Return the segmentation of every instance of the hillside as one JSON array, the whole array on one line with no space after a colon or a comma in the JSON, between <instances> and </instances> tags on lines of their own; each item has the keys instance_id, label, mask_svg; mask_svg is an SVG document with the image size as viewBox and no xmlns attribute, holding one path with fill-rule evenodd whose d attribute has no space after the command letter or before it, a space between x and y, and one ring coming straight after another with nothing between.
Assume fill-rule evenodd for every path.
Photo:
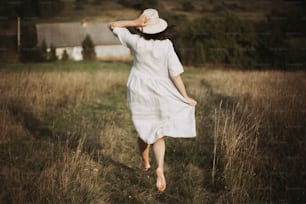
<instances>
[{"instance_id":1,"label":"hillside","mask_svg":"<svg viewBox=\"0 0 306 204\"><path fill-rule=\"evenodd\" d=\"M80 21L85 19L107 21L120 18L133 18L139 14L142 8L150 7L150 4L145 1L138 0L131 3L126 3L123 5L124 0L110 1L112 0L80 1L58 1L60 3L55 3L45 9L44 11L42 5L39 11L34 11L30 4L29 6L17 7L21 4L5 3L0 3L0 11L5 11L1 19L1 30L8 30L3 27L6 23L13 23L12 19L17 15L22 16L24 22L32 21L36 22L47 21ZM239 0L235 1L215 0L197 1L199 0L169 0L165 1L157 0L147 1L150 2L154 2L154 8L156 8L163 13L170 13L173 15L181 15L191 20L203 16L212 16L222 11L230 12L242 18L254 20L263 20L271 11L285 13L291 13L305 8L305 4L301 1L286 1L282 0L268 1L263 0L257 1L247 1ZM56 6L56 11L52 8Z\"/></svg>"},{"instance_id":2,"label":"hillside","mask_svg":"<svg viewBox=\"0 0 306 204\"><path fill-rule=\"evenodd\" d=\"M247 1L239 0L235 1L213 0L200 1L194 0L169 0L165 1L157 1L155 8L162 12L170 13L173 15L184 16L191 20L204 16L212 16L219 12L225 11L230 12L242 18L254 20L263 20L267 14L269 14L272 10L274 11L287 13L294 12L301 7L300 2L292 2L280 0L272 1L267 1L263 0L257 1ZM141 9L137 8L131 8L134 4L130 7L123 6L118 0L116 1L104 0L99 3L95 2L89 3L85 3L78 7L74 1L65 1L60 12L53 17L46 19L38 19L36 20L52 21L81 20L85 19L106 21L123 18L133 18L140 13ZM145 0L142 7L147 8ZM140 0L135 2L141 2Z\"/></svg>"}]
</instances>

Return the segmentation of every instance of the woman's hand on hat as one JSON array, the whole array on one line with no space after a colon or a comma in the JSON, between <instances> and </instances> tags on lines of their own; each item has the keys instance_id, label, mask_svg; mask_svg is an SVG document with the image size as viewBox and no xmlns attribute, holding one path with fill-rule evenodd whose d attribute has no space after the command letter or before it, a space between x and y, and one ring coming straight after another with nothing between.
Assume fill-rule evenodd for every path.
<instances>
[{"instance_id":1,"label":"woman's hand on hat","mask_svg":"<svg viewBox=\"0 0 306 204\"><path fill-rule=\"evenodd\" d=\"M135 26L137 27L141 27L145 26L147 21L147 17L144 15L140 15L135 21Z\"/></svg>"}]
</instances>

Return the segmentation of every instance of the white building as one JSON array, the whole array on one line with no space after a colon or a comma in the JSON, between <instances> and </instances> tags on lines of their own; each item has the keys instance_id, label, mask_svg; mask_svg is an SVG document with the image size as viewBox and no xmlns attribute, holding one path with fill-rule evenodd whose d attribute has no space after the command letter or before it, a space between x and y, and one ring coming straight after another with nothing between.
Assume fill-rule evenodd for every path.
<instances>
[{"instance_id":1,"label":"white building","mask_svg":"<svg viewBox=\"0 0 306 204\"><path fill-rule=\"evenodd\" d=\"M37 35L37 46L41 46L44 40L48 49L52 46L56 48L56 54L59 60L62 58L65 49L72 60L83 60L82 51L82 42L85 38L87 34L90 36L95 46L96 55L98 59L116 59L127 58L131 57L129 49L121 45L119 41L108 28L106 23L86 23L74 22L70 23L50 23L38 24L36 25Z\"/></svg>"}]
</instances>

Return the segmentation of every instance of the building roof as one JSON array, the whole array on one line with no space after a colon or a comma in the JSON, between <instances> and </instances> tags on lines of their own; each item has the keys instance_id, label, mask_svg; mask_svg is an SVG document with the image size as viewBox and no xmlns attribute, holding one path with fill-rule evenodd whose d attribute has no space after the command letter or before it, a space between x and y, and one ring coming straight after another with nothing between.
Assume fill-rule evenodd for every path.
<instances>
[{"instance_id":1,"label":"building roof","mask_svg":"<svg viewBox=\"0 0 306 204\"><path fill-rule=\"evenodd\" d=\"M54 23L36 24L37 36L37 45L40 46L44 39L49 48L52 44L54 47L66 47L81 46L82 41L84 40L87 34L90 35L94 45L117 45L121 43L119 41L108 28L106 23L87 23L73 22L71 23Z\"/></svg>"}]
</instances>

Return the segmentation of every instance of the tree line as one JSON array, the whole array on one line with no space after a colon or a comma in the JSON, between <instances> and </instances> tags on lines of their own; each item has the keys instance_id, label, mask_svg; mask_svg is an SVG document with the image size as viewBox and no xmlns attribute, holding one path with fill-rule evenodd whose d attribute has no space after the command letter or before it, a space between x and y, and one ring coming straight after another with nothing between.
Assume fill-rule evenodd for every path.
<instances>
[{"instance_id":1,"label":"tree line","mask_svg":"<svg viewBox=\"0 0 306 204\"><path fill-rule=\"evenodd\" d=\"M303 68L306 64L306 22L302 13L286 14L288 15L271 13L265 22L258 22L241 19L234 15L227 13L223 13L212 17L205 17L189 22L185 22L176 26L177 27L176 34L173 39L175 42L177 51L181 58L184 64L192 65L201 67L208 64L222 64L230 67L253 68L262 69L266 68L299 69ZM277 19L275 16L282 16L282 18Z\"/></svg>"}]
</instances>

